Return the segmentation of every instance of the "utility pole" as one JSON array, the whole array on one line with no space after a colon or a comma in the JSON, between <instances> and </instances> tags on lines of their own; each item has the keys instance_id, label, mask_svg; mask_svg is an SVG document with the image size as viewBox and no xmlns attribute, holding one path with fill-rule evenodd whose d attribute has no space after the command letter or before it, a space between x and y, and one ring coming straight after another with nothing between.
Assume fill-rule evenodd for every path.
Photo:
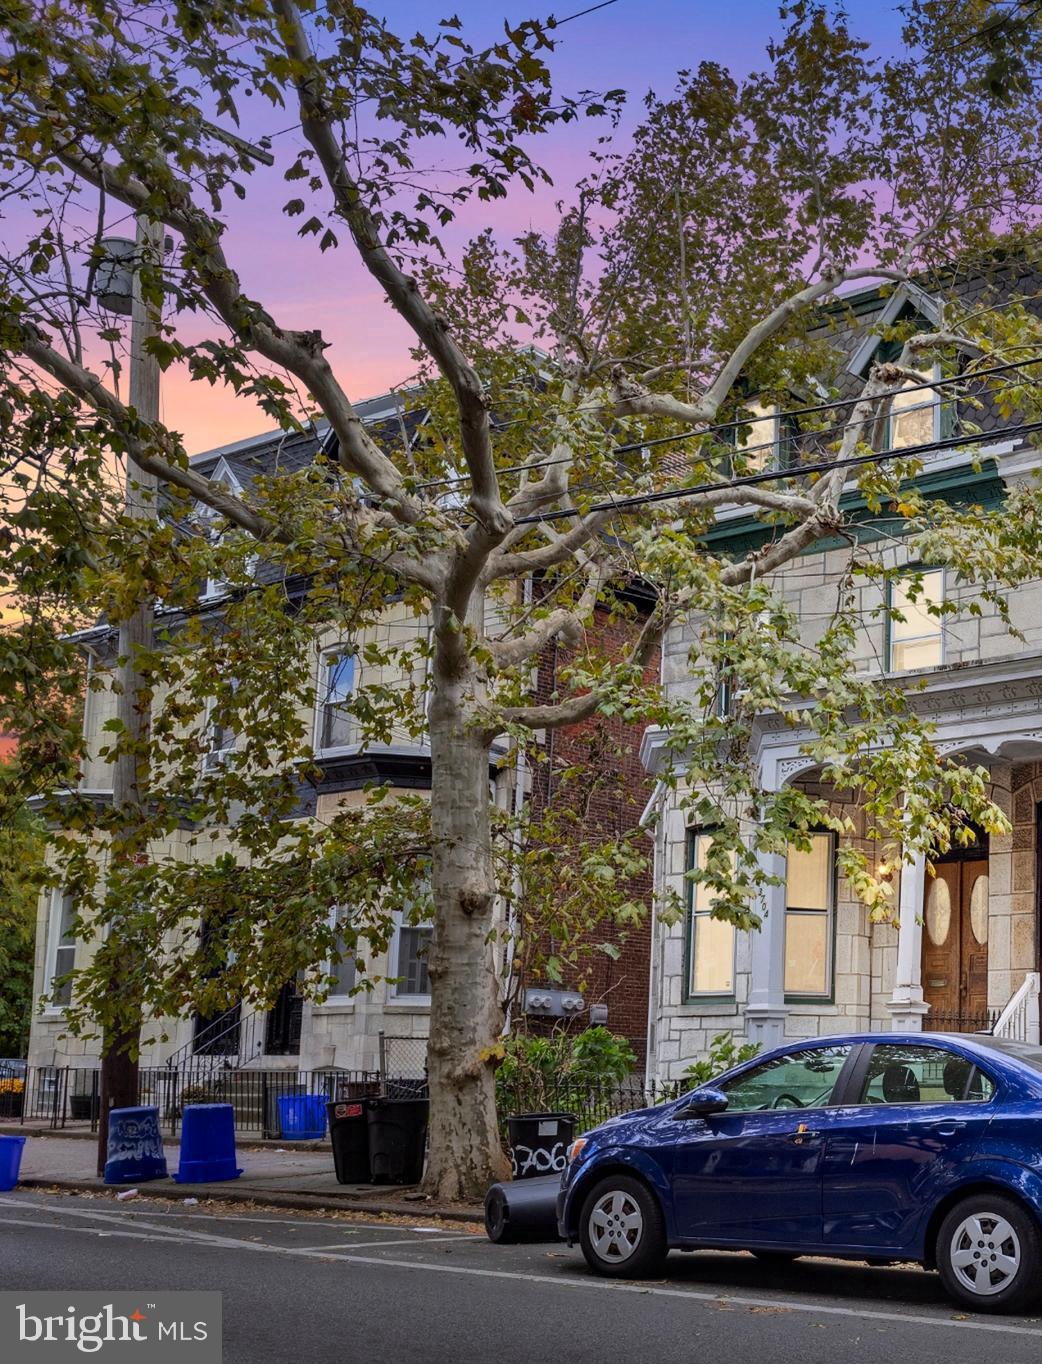
<instances>
[{"instance_id":1,"label":"utility pole","mask_svg":"<svg viewBox=\"0 0 1042 1364\"><path fill-rule=\"evenodd\" d=\"M121 830L110 846L113 857L147 857L147 843L142 846L142 829L147 817L147 770L142 745L147 742L151 719L150 680L140 671L140 654L153 646L153 602L144 593L129 615L119 621L117 670L118 710L125 747L114 764L112 799ZM154 424L159 418L160 367L147 348L148 339L159 334L160 309L142 297L141 261L160 262L163 250L164 228L138 216L130 298L131 331L129 373L129 405L142 423ZM102 1042L98 1154L98 1174L102 1175L106 1158L110 1109L137 1105L139 1062L136 1054L142 1025L138 1022L118 1031L106 1028ZM135 468L127 461L125 509L128 519L139 522L157 519L157 480ZM109 941L131 967L135 951L133 942L121 940L119 920L111 924ZM134 989L135 972L127 969L129 988Z\"/></svg>"}]
</instances>

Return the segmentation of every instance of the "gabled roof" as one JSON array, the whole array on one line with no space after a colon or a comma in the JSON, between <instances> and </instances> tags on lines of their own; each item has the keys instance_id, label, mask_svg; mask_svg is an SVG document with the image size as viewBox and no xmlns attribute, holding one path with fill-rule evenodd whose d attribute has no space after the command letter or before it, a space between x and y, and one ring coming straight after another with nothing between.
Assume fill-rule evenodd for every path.
<instances>
[{"instance_id":1,"label":"gabled roof","mask_svg":"<svg viewBox=\"0 0 1042 1364\"><path fill-rule=\"evenodd\" d=\"M854 376L863 377L871 364L880 345L879 329L896 324L907 310L912 310L935 326L940 325L941 309L937 300L913 282L903 282L888 298L881 312L872 319L871 327L863 337L848 361L847 368Z\"/></svg>"}]
</instances>

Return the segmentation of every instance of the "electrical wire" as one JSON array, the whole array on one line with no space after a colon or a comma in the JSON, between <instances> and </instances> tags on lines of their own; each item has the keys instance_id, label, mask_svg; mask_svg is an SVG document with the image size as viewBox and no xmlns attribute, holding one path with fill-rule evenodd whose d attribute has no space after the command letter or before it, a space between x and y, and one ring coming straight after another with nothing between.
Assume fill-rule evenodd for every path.
<instances>
[{"instance_id":1,"label":"electrical wire","mask_svg":"<svg viewBox=\"0 0 1042 1364\"><path fill-rule=\"evenodd\" d=\"M982 438L978 433L961 437L957 436L891 451L877 452L835 460L827 460L788 469L764 471L736 478L636 495L593 504L584 510L576 508L560 508L516 518L514 525L539 524L606 511L619 511L672 500L679 500L708 493L738 489L815 473L827 473L839 468L851 468L916 457L981 443ZM989 439L1011 438L1042 431L1042 420L1003 428L987 434Z\"/></svg>"},{"instance_id":2,"label":"electrical wire","mask_svg":"<svg viewBox=\"0 0 1042 1364\"><path fill-rule=\"evenodd\" d=\"M855 405L862 401L863 393L856 396L746 418L711 424L660 437L654 437L615 446L607 453L617 455L644 451L664 445L702 438L752 425L761 420L784 420ZM900 387L901 395L929 389L935 390L1042 363L1042 355L1032 359L1012 361L946 378L940 378ZM574 455L505 467L495 471L497 476L574 462ZM460 474L428 481L415 485L417 491L435 487L472 481L470 474ZM851 427L849 422L806 433L819 436L841 433ZM742 447L739 453L744 455L773 448L777 442L773 440L756 446ZM524 421L520 419L498 424L493 432Z\"/></svg>"}]
</instances>

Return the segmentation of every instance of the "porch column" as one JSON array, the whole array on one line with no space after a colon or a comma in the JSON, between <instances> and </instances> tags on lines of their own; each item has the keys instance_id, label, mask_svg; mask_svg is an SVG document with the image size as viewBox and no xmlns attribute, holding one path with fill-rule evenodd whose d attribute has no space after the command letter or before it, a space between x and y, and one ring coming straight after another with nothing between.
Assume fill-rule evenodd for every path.
<instances>
[{"instance_id":1,"label":"porch column","mask_svg":"<svg viewBox=\"0 0 1042 1364\"><path fill-rule=\"evenodd\" d=\"M762 917L761 928L752 932L750 990L745 1012L748 1040L760 1043L765 1050L781 1044L784 1040L785 1020L788 1013L784 992L785 950L786 858L781 854L761 852L757 855L761 868L766 874L779 878L779 884L763 886L761 903Z\"/></svg>"},{"instance_id":2,"label":"porch column","mask_svg":"<svg viewBox=\"0 0 1042 1364\"><path fill-rule=\"evenodd\" d=\"M899 901L898 952L894 991L889 1003L893 1031L921 1030L923 1018L930 1008L924 1001L921 981L922 917L926 870L925 853L918 853L912 862L902 863Z\"/></svg>"}]
</instances>

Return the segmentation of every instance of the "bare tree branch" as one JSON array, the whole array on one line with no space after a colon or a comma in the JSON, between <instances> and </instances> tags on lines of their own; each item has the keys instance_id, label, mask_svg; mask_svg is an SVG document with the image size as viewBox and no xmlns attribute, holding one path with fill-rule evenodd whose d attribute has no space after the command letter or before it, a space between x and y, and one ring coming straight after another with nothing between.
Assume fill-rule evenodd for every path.
<instances>
[{"instance_id":1,"label":"bare tree branch","mask_svg":"<svg viewBox=\"0 0 1042 1364\"><path fill-rule=\"evenodd\" d=\"M512 521L502 502L493 461L488 399L481 380L450 335L444 321L425 300L416 282L399 268L384 245L371 212L361 196L333 127L332 118L322 96L324 76L293 0L272 0L287 54L305 73L295 77L303 133L316 153L339 210L349 228L364 265L382 287L388 299L430 353L455 394L459 410L461 443L472 482L471 504L485 534L493 544L509 530Z\"/></svg>"},{"instance_id":2,"label":"bare tree branch","mask_svg":"<svg viewBox=\"0 0 1042 1364\"><path fill-rule=\"evenodd\" d=\"M495 720L487 729L490 740L508 724L519 724L534 729L554 729L580 722L594 715L602 700L598 692L593 691L572 697L566 701L553 704L507 707L500 709ZM644 670L652 660L673 617L673 611L660 599L648 616L626 660L627 666Z\"/></svg>"},{"instance_id":3,"label":"bare tree branch","mask_svg":"<svg viewBox=\"0 0 1042 1364\"><path fill-rule=\"evenodd\" d=\"M95 374L53 348L38 328L22 319L22 352L65 388L118 425L128 456L138 469L184 491L260 542L282 542L288 539L279 528L225 488L178 461L176 437L160 424L144 426L137 422L133 412L110 391ZM431 590L437 589L441 575L437 561L391 552L380 557L382 563L399 575ZM369 534L388 523L389 518L361 505L346 526L352 548L367 558L365 542ZM133 434L140 427L141 435Z\"/></svg>"}]
</instances>

